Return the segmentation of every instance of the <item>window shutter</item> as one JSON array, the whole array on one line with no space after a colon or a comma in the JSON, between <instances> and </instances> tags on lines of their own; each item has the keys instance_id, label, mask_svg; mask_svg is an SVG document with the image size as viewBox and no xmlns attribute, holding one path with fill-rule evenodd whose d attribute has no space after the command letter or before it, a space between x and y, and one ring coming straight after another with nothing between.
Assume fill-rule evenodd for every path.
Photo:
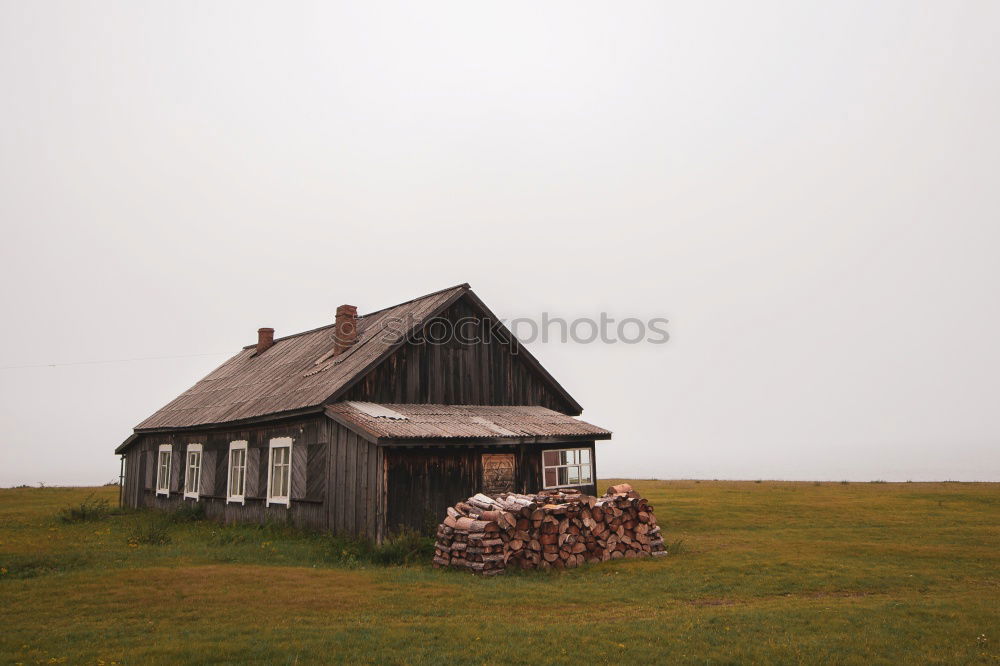
<instances>
[{"instance_id":1,"label":"window shutter","mask_svg":"<svg viewBox=\"0 0 1000 666\"><path fill-rule=\"evenodd\" d=\"M308 446L308 457L306 469L306 497L310 499L324 499L324 485L326 465L326 444L315 444Z\"/></svg>"},{"instance_id":2,"label":"window shutter","mask_svg":"<svg viewBox=\"0 0 1000 666\"><path fill-rule=\"evenodd\" d=\"M203 450L202 457L201 480L200 484L201 486L200 493L203 495L215 495L215 467L217 455L217 451L213 450Z\"/></svg>"},{"instance_id":3,"label":"window shutter","mask_svg":"<svg viewBox=\"0 0 1000 666\"><path fill-rule=\"evenodd\" d=\"M293 499L304 499L306 494L306 475L307 467L308 447L303 444L293 444L290 475L291 479L290 497Z\"/></svg>"},{"instance_id":4,"label":"window shutter","mask_svg":"<svg viewBox=\"0 0 1000 666\"><path fill-rule=\"evenodd\" d=\"M185 452L182 447L173 446L171 450L171 462L170 485L170 490L178 493L183 486L181 475L185 466L184 464Z\"/></svg>"},{"instance_id":5,"label":"window shutter","mask_svg":"<svg viewBox=\"0 0 1000 666\"><path fill-rule=\"evenodd\" d=\"M227 492L228 486L229 460L229 450L222 450L214 452L214 470L211 471L213 487L215 491L214 495L225 497Z\"/></svg>"},{"instance_id":6,"label":"window shutter","mask_svg":"<svg viewBox=\"0 0 1000 666\"><path fill-rule=\"evenodd\" d=\"M259 479L261 466L261 449L256 447L248 447L247 454L245 477L245 497L259 497L264 494L265 489L260 487Z\"/></svg>"},{"instance_id":7,"label":"window shutter","mask_svg":"<svg viewBox=\"0 0 1000 666\"><path fill-rule=\"evenodd\" d=\"M156 452L153 450L147 450L145 453L144 488L149 489L153 489L156 467Z\"/></svg>"}]
</instances>

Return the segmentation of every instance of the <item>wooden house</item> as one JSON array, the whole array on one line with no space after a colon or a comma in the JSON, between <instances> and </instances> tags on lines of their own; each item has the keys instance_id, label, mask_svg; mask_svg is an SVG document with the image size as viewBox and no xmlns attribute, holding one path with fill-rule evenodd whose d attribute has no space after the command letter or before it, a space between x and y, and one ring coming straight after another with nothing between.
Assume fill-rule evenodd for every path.
<instances>
[{"instance_id":1,"label":"wooden house","mask_svg":"<svg viewBox=\"0 0 1000 666\"><path fill-rule=\"evenodd\" d=\"M207 516L230 521L281 521L381 541L386 535L405 527L424 531L439 522L447 507L472 494L573 487L596 495L595 440L611 438L609 431L578 420L582 407L500 323L466 283L359 317L354 306L339 306L333 325L275 339L271 328L259 329L258 342L245 348L139 425L118 448L124 472L122 500L126 506L168 509L185 502L202 502Z\"/></svg>"}]
</instances>

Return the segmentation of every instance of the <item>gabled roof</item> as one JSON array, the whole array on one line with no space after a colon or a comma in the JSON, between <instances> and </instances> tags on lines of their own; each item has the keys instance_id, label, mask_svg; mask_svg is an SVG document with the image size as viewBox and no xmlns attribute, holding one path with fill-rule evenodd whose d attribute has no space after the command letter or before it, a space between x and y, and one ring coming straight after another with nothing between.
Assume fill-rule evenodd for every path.
<instances>
[{"instance_id":1,"label":"gabled roof","mask_svg":"<svg viewBox=\"0 0 1000 666\"><path fill-rule=\"evenodd\" d=\"M329 417L367 439L380 444L402 443L407 440L443 440L447 441L480 439L522 441L526 439L556 437L563 439L608 439L612 435L609 431L578 419L540 406L491 406L411 404L379 404L363 402L339 402L326 407L325 412Z\"/></svg>"},{"instance_id":2,"label":"gabled roof","mask_svg":"<svg viewBox=\"0 0 1000 666\"><path fill-rule=\"evenodd\" d=\"M256 355L256 345L249 345L182 394L136 426L135 431L152 431L241 422L272 416L288 416L307 411L320 411L323 405L333 401L405 342L409 334L465 295L485 313L491 314L465 283L359 317L357 321L357 341L343 353L332 358L334 324L301 333L276 339L273 345L260 355ZM514 339L518 352L578 414L581 408L544 368Z\"/></svg>"}]
</instances>

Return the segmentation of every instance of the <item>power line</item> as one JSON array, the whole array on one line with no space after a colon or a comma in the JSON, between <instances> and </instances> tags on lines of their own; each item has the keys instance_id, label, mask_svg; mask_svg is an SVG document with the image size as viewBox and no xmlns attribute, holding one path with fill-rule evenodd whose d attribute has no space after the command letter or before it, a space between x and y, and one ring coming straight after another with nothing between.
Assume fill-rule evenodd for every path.
<instances>
[{"instance_id":1,"label":"power line","mask_svg":"<svg viewBox=\"0 0 1000 666\"><path fill-rule=\"evenodd\" d=\"M78 361L59 363L33 364L23 365L0 366L1 370L70 366L79 365L102 364L154 360L162 360L212 356L220 356L227 352L216 352L214 353L207 353L180 355L164 356L137 357L133 358Z\"/></svg>"}]
</instances>

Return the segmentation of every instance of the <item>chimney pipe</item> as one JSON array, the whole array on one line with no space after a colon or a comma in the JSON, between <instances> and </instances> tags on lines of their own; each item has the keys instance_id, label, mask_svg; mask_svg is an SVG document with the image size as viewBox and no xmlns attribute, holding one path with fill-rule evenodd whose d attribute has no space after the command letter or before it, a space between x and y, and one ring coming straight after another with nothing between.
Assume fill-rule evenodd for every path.
<instances>
[{"instance_id":1,"label":"chimney pipe","mask_svg":"<svg viewBox=\"0 0 1000 666\"><path fill-rule=\"evenodd\" d=\"M338 306L336 313L334 336L334 348L333 355L336 356L342 353L355 343L357 338L357 309L354 305L345 305Z\"/></svg>"},{"instance_id":2,"label":"chimney pipe","mask_svg":"<svg viewBox=\"0 0 1000 666\"><path fill-rule=\"evenodd\" d=\"M274 339L274 328L258 328L258 341L256 349L256 354L261 354L274 344L273 337Z\"/></svg>"}]
</instances>

